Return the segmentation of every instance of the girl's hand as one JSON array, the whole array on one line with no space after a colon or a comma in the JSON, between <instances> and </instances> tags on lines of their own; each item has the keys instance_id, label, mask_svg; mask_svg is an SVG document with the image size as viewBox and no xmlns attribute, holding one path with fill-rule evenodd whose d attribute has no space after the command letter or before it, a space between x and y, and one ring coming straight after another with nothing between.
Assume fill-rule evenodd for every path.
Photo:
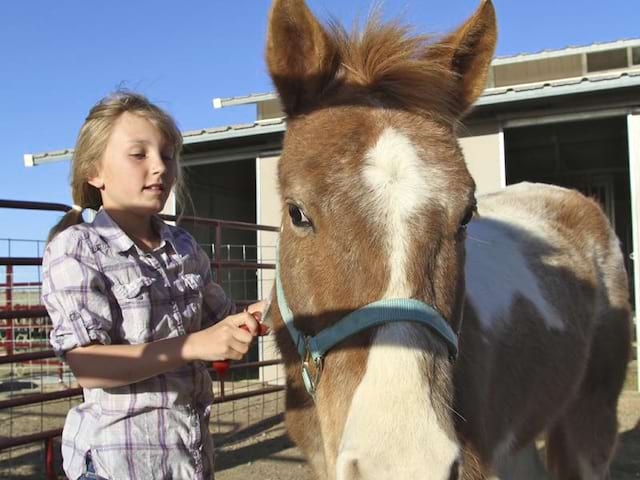
<instances>
[{"instance_id":1,"label":"girl's hand","mask_svg":"<svg viewBox=\"0 0 640 480\"><path fill-rule=\"evenodd\" d=\"M189 335L185 345L185 357L191 360L213 361L229 359L237 360L242 358L247 352L254 337L258 335L259 325L255 317L247 311L229 316L212 326ZM246 326L246 330L239 327Z\"/></svg>"},{"instance_id":2,"label":"girl's hand","mask_svg":"<svg viewBox=\"0 0 640 480\"><path fill-rule=\"evenodd\" d=\"M247 309L248 312L254 315L258 321L261 321L265 311L268 306L267 300L262 300L248 306Z\"/></svg>"}]
</instances>

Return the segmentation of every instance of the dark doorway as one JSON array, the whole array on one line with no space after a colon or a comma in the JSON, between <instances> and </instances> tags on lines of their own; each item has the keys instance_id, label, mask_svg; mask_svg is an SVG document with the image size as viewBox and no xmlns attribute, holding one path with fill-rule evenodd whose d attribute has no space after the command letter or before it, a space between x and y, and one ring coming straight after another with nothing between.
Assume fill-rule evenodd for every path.
<instances>
[{"instance_id":1,"label":"dark doorway","mask_svg":"<svg viewBox=\"0 0 640 480\"><path fill-rule=\"evenodd\" d=\"M252 223L256 223L256 189L255 158L246 160L185 167L185 179L190 198L185 199L179 206L186 215ZM222 245L220 253L222 260L257 262L256 240L256 231L222 228ZM256 270L238 269L224 269L219 272L213 271L214 278L235 301L248 301L257 299L257 289ZM208 254L214 259L215 227L184 221L180 225L189 231Z\"/></svg>"},{"instance_id":2,"label":"dark doorway","mask_svg":"<svg viewBox=\"0 0 640 480\"><path fill-rule=\"evenodd\" d=\"M505 129L506 182L510 184L526 181L549 183L576 189L599 201L614 227L622 245L631 288L633 284L632 262L630 256L632 249L631 204L627 129L625 116L601 119L549 124Z\"/></svg>"},{"instance_id":3,"label":"dark doorway","mask_svg":"<svg viewBox=\"0 0 640 480\"><path fill-rule=\"evenodd\" d=\"M246 160L191 166L186 165L184 169L186 186L190 196L178 203L178 212L182 211L184 215L250 223L256 224L256 183L255 158ZM238 305L241 309L244 302L257 300L257 270L242 268L212 268L213 278ZM221 228L221 249L220 253L222 261L257 262L257 236L255 231L230 228ZM179 225L192 234L211 259L215 258L214 250L216 231L214 227L182 220ZM232 380L245 377L258 378L258 368L251 368L246 370L234 371ZM247 361L258 361L258 345L255 341L247 356Z\"/></svg>"}]
</instances>

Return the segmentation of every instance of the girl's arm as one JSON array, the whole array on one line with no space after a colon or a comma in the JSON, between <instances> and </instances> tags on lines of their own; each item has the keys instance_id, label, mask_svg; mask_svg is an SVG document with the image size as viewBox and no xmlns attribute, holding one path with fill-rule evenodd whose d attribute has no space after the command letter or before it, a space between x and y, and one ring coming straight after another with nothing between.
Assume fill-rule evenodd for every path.
<instances>
[{"instance_id":1,"label":"girl's arm","mask_svg":"<svg viewBox=\"0 0 640 480\"><path fill-rule=\"evenodd\" d=\"M51 343L57 353L64 356L80 384L87 388L110 388L135 383L177 368L189 361L198 360L209 361L225 359L239 359L248 349L253 336L257 335L258 326L253 316L245 312L235 315L229 315L232 303L220 294L220 305L213 305L221 310L216 318L219 322L212 326L182 337L161 340L145 344L125 345L112 345L109 333L112 327L111 310L106 292L108 288L94 261L93 247L97 240L86 238L80 230L68 229L58 235L48 244L43 256L43 299L52 321ZM247 325L249 333L239 328L243 323Z\"/></svg>"},{"instance_id":2,"label":"girl's arm","mask_svg":"<svg viewBox=\"0 0 640 480\"><path fill-rule=\"evenodd\" d=\"M258 322L249 312L243 312L238 314L229 316L220 322L203 330L183 336L160 340L144 344L122 345L111 345L93 344L68 351L65 357L80 385L85 388L111 388L135 383L177 368L188 362L196 360L210 361L228 359L240 359L248 350L253 337L258 334ZM242 325L246 325L249 331L238 328Z\"/></svg>"}]
</instances>

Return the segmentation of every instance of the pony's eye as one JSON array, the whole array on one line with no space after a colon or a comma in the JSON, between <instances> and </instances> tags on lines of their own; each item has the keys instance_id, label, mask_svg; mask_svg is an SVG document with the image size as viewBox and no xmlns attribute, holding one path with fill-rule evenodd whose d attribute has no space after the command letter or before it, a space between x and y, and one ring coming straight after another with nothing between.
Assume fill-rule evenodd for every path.
<instances>
[{"instance_id":1,"label":"pony's eye","mask_svg":"<svg viewBox=\"0 0 640 480\"><path fill-rule=\"evenodd\" d=\"M477 209L475 205L473 206L468 208L465 214L465 215L460 223L458 230L458 236L462 236L465 234L468 223L469 224L473 217Z\"/></svg>"},{"instance_id":2,"label":"pony's eye","mask_svg":"<svg viewBox=\"0 0 640 480\"><path fill-rule=\"evenodd\" d=\"M473 207L467 210L461 222L461 227L465 227L469 224L473 217L477 208Z\"/></svg>"},{"instance_id":3,"label":"pony's eye","mask_svg":"<svg viewBox=\"0 0 640 480\"><path fill-rule=\"evenodd\" d=\"M309 227L312 225L310 220L308 218L304 213L301 208L293 204L289 204L288 209L290 217L294 226L299 227Z\"/></svg>"}]
</instances>

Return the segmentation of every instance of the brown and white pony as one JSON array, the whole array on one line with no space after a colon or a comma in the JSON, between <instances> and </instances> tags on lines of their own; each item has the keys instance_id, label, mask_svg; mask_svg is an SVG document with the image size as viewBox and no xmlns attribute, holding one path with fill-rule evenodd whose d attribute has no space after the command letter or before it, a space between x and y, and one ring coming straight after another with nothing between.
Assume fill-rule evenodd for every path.
<instances>
[{"instance_id":1,"label":"brown and white pony","mask_svg":"<svg viewBox=\"0 0 640 480\"><path fill-rule=\"evenodd\" d=\"M537 437L546 433L547 466L557 479L605 479L617 436L616 405L623 383L630 346L630 311L626 276L617 238L597 204L576 192L552 186L521 184L478 198L455 135L459 121L483 90L496 39L494 7L486 0L463 26L438 41L411 35L404 25L370 20L362 32L348 33L337 25L322 26L302 0L274 0L270 16L266 60L289 120L278 174L283 210L279 275L297 330L314 336L353 311L380 299L411 298L433 306L459 336L459 356L452 362L444 342L432 329L408 320L368 328L337 343L319 364L310 363L310 375L318 380L315 398L303 386L300 355L283 321L278 300L272 309L275 331L287 372L286 422L291 438L302 448L318 479L343 480L432 479L535 478L523 469Z\"/></svg>"}]
</instances>

